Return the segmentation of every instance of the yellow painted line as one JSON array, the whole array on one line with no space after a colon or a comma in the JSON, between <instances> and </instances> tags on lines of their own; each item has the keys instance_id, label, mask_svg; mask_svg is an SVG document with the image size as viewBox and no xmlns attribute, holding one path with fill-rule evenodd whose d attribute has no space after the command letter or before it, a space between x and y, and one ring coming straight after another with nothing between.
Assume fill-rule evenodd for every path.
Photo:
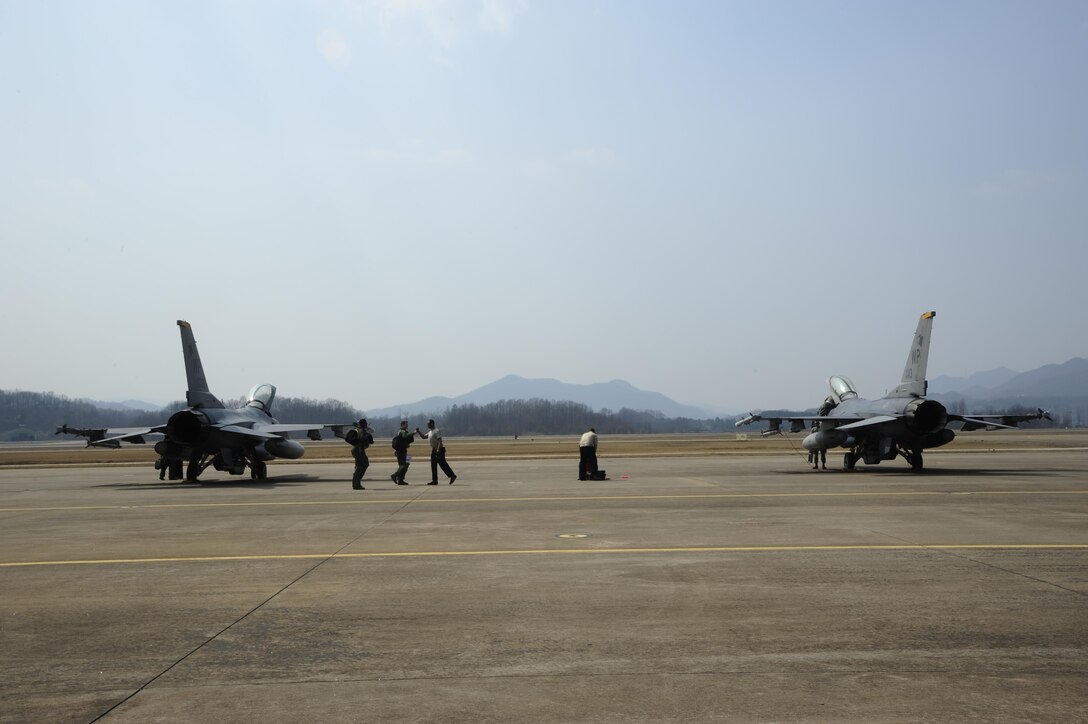
<instances>
[{"instance_id":1,"label":"yellow painted line","mask_svg":"<svg viewBox=\"0 0 1088 724\"><path fill-rule=\"evenodd\" d=\"M413 499L363 500L358 499L301 501L274 501L222 503L198 503L66 506L20 507L0 508L0 513L27 512L150 509L225 508L262 507L380 505L462 504L471 503L516 502L677 500L718 499L790 498L913 497L1033 495L1088 495L1088 489L1082 490L939 491L833 492L781 493L764 492L707 494L657 495L497 497L493 498L444 498L422 497Z\"/></svg>"},{"instance_id":2,"label":"yellow painted line","mask_svg":"<svg viewBox=\"0 0 1088 724\"><path fill-rule=\"evenodd\" d=\"M846 551L904 551L917 552L959 550L1088 550L1088 544L940 544L920 545L901 544L895 545L761 546L683 547L648 548L544 549L453 551L406 551L400 552L285 554L222 556L166 557L123 559L32 561L0 563L0 568L87 565L205 562L281 561L294 560L452 557L578 554L656 554L703 553L807 552Z\"/></svg>"}]
</instances>

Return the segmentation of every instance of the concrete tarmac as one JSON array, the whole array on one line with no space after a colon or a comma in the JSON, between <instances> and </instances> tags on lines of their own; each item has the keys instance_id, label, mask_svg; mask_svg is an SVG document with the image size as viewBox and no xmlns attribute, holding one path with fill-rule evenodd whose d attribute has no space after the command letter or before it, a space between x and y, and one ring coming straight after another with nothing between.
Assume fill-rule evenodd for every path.
<instances>
[{"instance_id":1,"label":"concrete tarmac","mask_svg":"<svg viewBox=\"0 0 1088 724\"><path fill-rule=\"evenodd\" d=\"M851 473L810 470L800 455L603 459L610 481L577 482L576 460L460 461L450 448L457 484L428 486L425 460L412 465L407 488L391 484L391 466L374 465L362 491L350 490L350 464L270 465L268 481L237 480L210 471L207 485L159 482L150 466L0 469L0 721L12 722L570 721L1088 721L1088 452L1080 450L926 455L927 471L915 475L899 461Z\"/></svg>"}]
</instances>

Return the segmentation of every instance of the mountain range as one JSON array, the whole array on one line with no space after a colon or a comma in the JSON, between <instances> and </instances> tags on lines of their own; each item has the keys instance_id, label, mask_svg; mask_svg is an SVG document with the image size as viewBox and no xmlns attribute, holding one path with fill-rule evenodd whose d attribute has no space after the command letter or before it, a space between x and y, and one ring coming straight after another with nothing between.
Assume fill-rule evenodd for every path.
<instances>
[{"instance_id":1,"label":"mountain range","mask_svg":"<svg viewBox=\"0 0 1088 724\"><path fill-rule=\"evenodd\" d=\"M962 399L986 401L1004 401L1021 400L1026 404L1033 404L1032 400L1039 399L1041 404L1048 400L1085 398L1088 394L1088 359L1078 357L1061 364L1049 364L1027 372L1019 373L1007 368L1002 368L976 373L968 377L955 377L939 376L930 381L929 389L930 395L943 399Z\"/></svg>"},{"instance_id":2,"label":"mountain range","mask_svg":"<svg viewBox=\"0 0 1088 724\"><path fill-rule=\"evenodd\" d=\"M553 401L571 401L584 404L595 410L608 409L615 411L625 408L640 411L656 411L669 418L682 417L700 419L715 417L713 413L701 408L679 403L658 392L641 390L622 380L584 385L565 383L555 379L528 379L512 374L457 397L431 397L415 402L384 408L366 410L373 417L389 417L439 413L455 405L484 405L502 400L524 400L539 399Z\"/></svg>"},{"instance_id":3,"label":"mountain range","mask_svg":"<svg viewBox=\"0 0 1088 724\"><path fill-rule=\"evenodd\" d=\"M741 414L740 410L713 410L677 402L660 393L639 389L624 380L590 384L572 384L549 378L529 379L512 374L457 397L436 396L409 403L365 411L373 417L392 417L440 413L455 405L484 405L502 400L528 400L571 401L584 404L593 409L655 411L668 418L706 419ZM940 375L929 380L929 396L947 402L962 400L1001 405L1025 404L1046 407L1062 401L1088 402L1088 359L1078 357L1061 364L1050 364L1022 373L1005 367L979 372L963 377ZM127 400L123 402L89 401L101 408L127 410L159 410L161 405L141 401Z\"/></svg>"},{"instance_id":4,"label":"mountain range","mask_svg":"<svg viewBox=\"0 0 1088 724\"><path fill-rule=\"evenodd\" d=\"M438 396L390 407L366 410L373 417L391 417L440 413L455 405L484 405L502 400L530 400L571 401L584 404L593 409L655 411L666 417L702 419L739 414L737 410L712 411L695 406L679 403L658 392L642 390L622 380L584 385L565 383L555 379L529 379L512 374L457 397ZM963 400L1009 405L1018 404L1049 406L1060 400L1083 400L1088 398L1088 359L1078 357L1061 364L1050 364L1022 373L1004 367L976 373L966 377L938 376L929 381L930 396L946 401Z\"/></svg>"}]
</instances>

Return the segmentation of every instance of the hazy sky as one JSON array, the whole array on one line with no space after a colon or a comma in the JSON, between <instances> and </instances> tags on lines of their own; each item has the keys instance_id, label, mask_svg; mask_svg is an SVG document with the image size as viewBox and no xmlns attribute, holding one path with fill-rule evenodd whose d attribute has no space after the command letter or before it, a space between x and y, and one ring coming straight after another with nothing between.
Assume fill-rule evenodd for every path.
<instances>
[{"instance_id":1,"label":"hazy sky","mask_svg":"<svg viewBox=\"0 0 1088 724\"><path fill-rule=\"evenodd\" d=\"M240 397L256 382L272 382L286 396L342 399L365 410L438 395L457 396L511 373L583 384L618 379L711 409L818 405L831 373L853 376L863 396L877 396L897 383L919 314L937 309L929 377L1007 366L1021 371L1088 353L1088 4L1080 0L701 2L340 0L199 2L0 0L0 302L0 387L103 399L178 400L185 389L176 319L191 321L214 393Z\"/></svg>"}]
</instances>

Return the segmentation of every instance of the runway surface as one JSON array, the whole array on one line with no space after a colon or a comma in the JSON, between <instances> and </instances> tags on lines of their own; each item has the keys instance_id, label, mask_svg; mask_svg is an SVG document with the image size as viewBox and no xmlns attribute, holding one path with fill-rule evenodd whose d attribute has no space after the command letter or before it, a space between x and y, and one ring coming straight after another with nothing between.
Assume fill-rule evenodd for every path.
<instances>
[{"instance_id":1,"label":"runway surface","mask_svg":"<svg viewBox=\"0 0 1088 724\"><path fill-rule=\"evenodd\" d=\"M852 473L810 470L798 455L603 459L611 480L579 483L571 460L459 461L450 447L458 483L427 486L427 465L414 463L407 487L393 486L385 466L372 466L364 491L350 490L350 464L270 465L269 480L258 483L210 474L211 484L160 483L150 467L83 467L0 470L0 721L300 721L1088 721L1088 452L1081 450L927 455L927 472L912 474L900 461Z\"/></svg>"}]
</instances>

